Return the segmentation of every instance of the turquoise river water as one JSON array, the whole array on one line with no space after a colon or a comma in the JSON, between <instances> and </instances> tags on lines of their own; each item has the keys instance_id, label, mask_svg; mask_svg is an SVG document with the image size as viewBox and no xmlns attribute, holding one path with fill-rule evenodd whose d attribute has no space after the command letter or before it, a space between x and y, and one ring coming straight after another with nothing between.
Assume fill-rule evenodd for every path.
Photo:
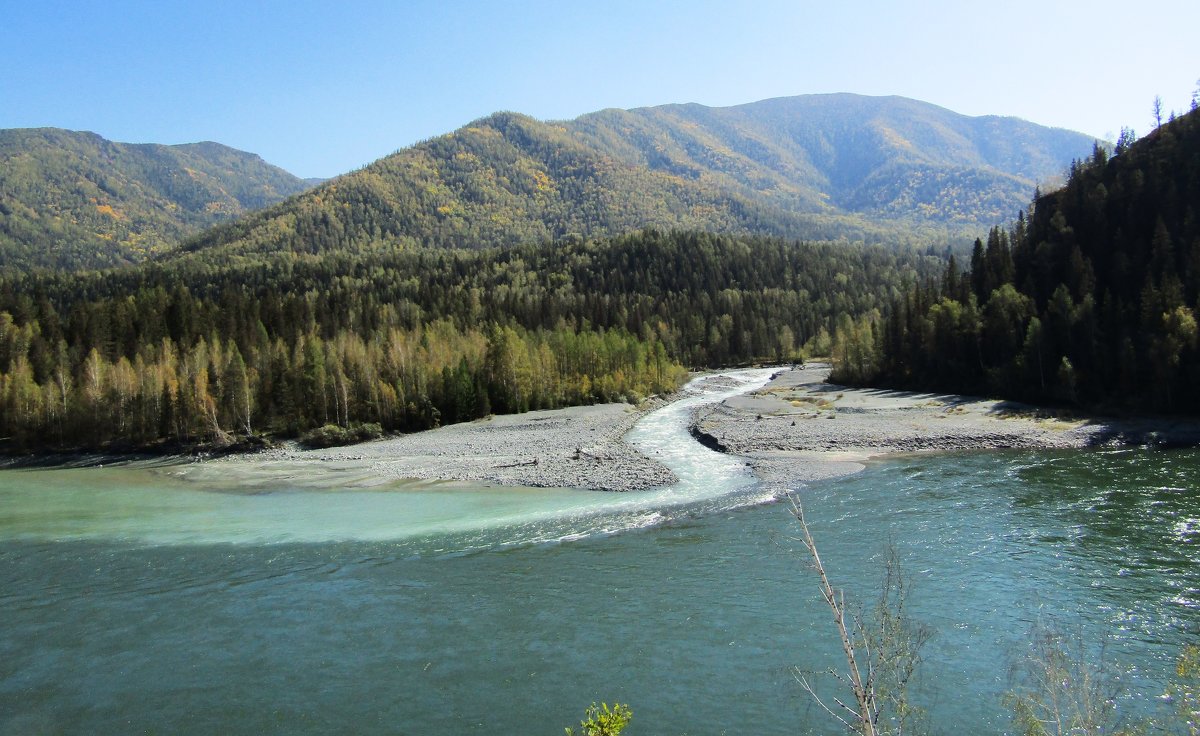
<instances>
[{"instance_id":1,"label":"turquoise river water","mask_svg":"<svg viewBox=\"0 0 1200 736\"><path fill-rule=\"evenodd\" d=\"M682 478L674 487L636 495L413 482L381 484L350 463L322 469L248 463L138 464L98 468L0 471L0 734L52 733L273 734L561 734L594 699L629 703L635 714L628 734L759 734L838 733L794 681L793 666L815 671L838 665L838 647L785 505L748 475L741 459L710 452L687 436L689 407L762 384L768 372L742 371L736 388L701 391L641 420L630 437ZM1200 640L1200 451L1124 449L1066 452L1004 451L915 456L875 463L860 474L812 485L800 493L832 580L853 599L872 600L890 541L913 583L909 613L933 629L916 694L940 733L1000 734L1012 729L1001 701L1034 632L1050 625L1103 648L1103 658L1123 674L1122 712L1152 712L1182 644Z\"/></svg>"}]
</instances>

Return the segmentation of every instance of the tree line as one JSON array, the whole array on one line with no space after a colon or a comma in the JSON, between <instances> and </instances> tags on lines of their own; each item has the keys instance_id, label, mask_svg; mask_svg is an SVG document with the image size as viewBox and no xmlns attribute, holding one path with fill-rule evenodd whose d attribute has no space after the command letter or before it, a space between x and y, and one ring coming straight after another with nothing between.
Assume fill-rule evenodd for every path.
<instances>
[{"instance_id":1,"label":"tree line","mask_svg":"<svg viewBox=\"0 0 1200 736\"><path fill-rule=\"evenodd\" d=\"M651 230L615 239L477 251L387 248L360 253L301 254L289 251L229 258L200 250L128 269L78 274L14 274L0 281L0 437L15 448L142 447L213 442L260 433L294 436L325 425L378 424L382 431L415 430L497 413L639 397L673 390L686 374L684 368L796 359L804 348L826 350L837 324L876 309L940 267L940 258L909 252L742 237Z\"/></svg>"}]
</instances>

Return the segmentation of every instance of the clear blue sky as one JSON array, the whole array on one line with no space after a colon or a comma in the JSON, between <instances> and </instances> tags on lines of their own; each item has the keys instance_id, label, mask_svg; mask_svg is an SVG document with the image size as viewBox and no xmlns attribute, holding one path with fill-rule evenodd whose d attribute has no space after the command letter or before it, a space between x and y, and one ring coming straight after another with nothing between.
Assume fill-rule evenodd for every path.
<instances>
[{"instance_id":1,"label":"clear blue sky","mask_svg":"<svg viewBox=\"0 0 1200 736\"><path fill-rule=\"evenodd\" d=\"M174 143L213 140L254 152L300 176L332 176L499 110L516 110L543 119L570 118L595 109L689 102L721 106L796 94L832 92L909 96L972 115L1000 113L1107 138L1128 125L1141 134L1150 128L1152 100L1160 94L1167 110L1186 110L1200 75L1200 1L1160 0L1150 3L1039 0L898 2L860 1L626 2L458 2L390 1L86 2L46 0L0 0L0 128L50 126L92 131L119 141Z\"/></svg>"}]
</instances>

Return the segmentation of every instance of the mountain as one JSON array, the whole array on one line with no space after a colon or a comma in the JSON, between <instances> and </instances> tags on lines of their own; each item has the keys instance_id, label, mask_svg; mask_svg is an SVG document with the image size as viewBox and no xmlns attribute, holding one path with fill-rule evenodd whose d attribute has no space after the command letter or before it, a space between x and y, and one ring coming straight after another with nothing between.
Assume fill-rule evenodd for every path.
<instances>
[{"instance_id":1,"label":"mountain","mask_svg":"<svg viewBox=\"0 0 1200 736\"><path fill-rule=\"evenodd\" d=\"M1071 160L1090 153L1094 139L1071 131L1047 128L1013 118L963 116L933 105L904 98L830 94L773 99L734 107L714 108L694 104L605 111L581 117L571 125L579 136L625 161L713 185L792 212L856 213L874 220L897 220L913 225L945 223L988 227L1028 204L1036 185L1061 176Z\"/></svg>"},{"instance_id":2,"label":"mountain","mask_svg":"<svg viewBox=\"0 0 1200 736\"><path fill-rule=\"evenodd\" d=\"M814 233L813 237L832 238L846 229L821 229L817 218L783 211L714 185L686 180L673 174L625 162L571 135L566 128L514 113L496 113L459 130L403 150L279 205L207 232L185 244L185 251L221 247L236 253L291 251L302 252L349 251L427 246L477 248L595 237L647 228Z\"/></svg>"},{"instance_id":3,"label":"mountain","mask_svg":"<svg viewBox=\"0 0 1200 736\"><path fill-rule=\"evenodd\" d=\"M571 121L543 122L515 113L498 113L314 187L248 153L211 143L174 146L117 144L93 134L50 129L0 130L0 263L76 269L118 265L173 251L182 240L186 251L218 247L235 252L361 250L423 246L475 248L617 235L647 227L777 235L810 239L927 244L972 235L1027 205L1037 185L1054 179L1093 148L1091 137L1008 118L968 117L912 99L839 94L782 98L722 109L692 104L596 112Z\"/></svg>"},{"instance_id":4,"label":"mountain","mask_svg":"<svg viewBox=\"0 0 1200 736\"><path fill-rule=\"evenodd\" d=\"M213 225L278 202L309 187L309 183L263 161L259 156L210 142L181 145L131 144L113 142L93 133L43 128L0 130L0 262L8 266L37 266L72 269L102 267L137 261L171 248L180 240Z\"/></svg>"},{"instance_id":5,"label":"mountain","mask_svg":"<svg viewBox=\"0 0 1200 736\"><path fill-rule=\"evenodd\" d=\"M978 241L968 271L960 275L952 264L939 289L920 289L892 308L876 359L867 361L852 379L946 391L978 393L1112 411L1200 413L1200 231L1200 111L1194 111L1162 125L1138 142L1120 141L1113 156L1098 148L1090 159L1074 164L1066 186L1038 197L1027 218L1020 218L1009 231L993 230L986 245Z\"/></svg>"},{"instance_id":6,"label":"mountain","mask_svg":"<svg viewBox=\"0 0 1200 736\"><path fill-rule=\"evenodd\" d=\"M1052 180L1093 149L1093 138L1009 118L972 118L905 98L820 95L778 99L728 108L681 105L595 112L572 121L542 122L514 113L497 113L454 132L405 149L285 203L197 237L187 244L189 251L219 246L240 253L283 249L304 252L419 246L479 247L613 235L644 227L772 234L811 239L844 239L883 242L924 242L975 233L1027 205L1038 183Z\"/></svg>"}]
</instances>

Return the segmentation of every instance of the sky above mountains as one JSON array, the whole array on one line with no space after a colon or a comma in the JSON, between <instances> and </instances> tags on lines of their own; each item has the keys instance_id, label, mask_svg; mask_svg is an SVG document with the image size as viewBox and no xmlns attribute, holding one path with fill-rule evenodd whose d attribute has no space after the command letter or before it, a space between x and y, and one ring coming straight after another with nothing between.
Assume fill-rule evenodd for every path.
<instances>
[{"instance_id":1,"label":"sky above mountains","mask_svg":"<svg viewBox=\"0 0 1200 736\"><path fill-rule=\"evenodd\" d=\"M7 1L0 32L0 128L50 126L93 131L116 141L175 143L213 140L256 153L300 176L331 176L351 170L416 141L450 131L496 110L515 110L543 119L565 119L603 108L690 102L722 106L797 94L836 92L913 97L971 115L1004 114L1111 139L1125 125L1142 134L1152 126L1152 102L1160 94L1166 111L1186 111L1200 78L1194 35L1200 24L1200 5L1191 0L1165 0L1143 7L1107 0L1010 0L1004 3L892 2L817 3L809 0L564 3L560 2L278 1L43 3Z\"/></svg>"}]
</instances>

